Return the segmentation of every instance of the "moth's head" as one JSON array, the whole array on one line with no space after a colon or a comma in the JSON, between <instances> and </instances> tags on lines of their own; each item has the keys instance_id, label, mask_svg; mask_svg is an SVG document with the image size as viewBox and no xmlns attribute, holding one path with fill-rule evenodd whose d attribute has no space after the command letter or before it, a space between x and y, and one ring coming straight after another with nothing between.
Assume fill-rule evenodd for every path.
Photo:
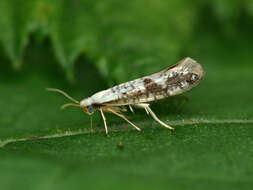
<instances>
[{"instance_id":1,"label":"moth's head","mask_svg":"<svg viewBox=\"0 0 253 190\"><path fill-rule=\"evenodd\" d=\"M61 109L64 109L68 107L80 107L83 111L89 115L93 114L95 110L93 105L90 103L90 99L88 98L80 102L76 100L63 91L58 89L50 88L48 88L45 90L57 92L64 95L66 97L73 102L75 103L68 103L61 106Z\"/></svg>"},{"instance_id":2,"label":"moth's head","mask_svg":"<svg viewBox=\"0 0 253 190\"><path fill-rule=\"evenodd\" d=\"M80 106L83 110L83 111L89 115L93 114L95 111L95 107L92 103L94 102L90 99L92 98L87 98L85 99L80 102Z\"/></svg>"},{"instance_id":3,"label":"moth's head","mask_svg":"<svg viewBox=\"0 0 253 190\"><path fill-rule=\"evenodd\" d=\"M92 115L93 114L95 110L93 106L91 105L87 106L81 106L82 110L89 115Z\"/></svg>"}]
</instances>

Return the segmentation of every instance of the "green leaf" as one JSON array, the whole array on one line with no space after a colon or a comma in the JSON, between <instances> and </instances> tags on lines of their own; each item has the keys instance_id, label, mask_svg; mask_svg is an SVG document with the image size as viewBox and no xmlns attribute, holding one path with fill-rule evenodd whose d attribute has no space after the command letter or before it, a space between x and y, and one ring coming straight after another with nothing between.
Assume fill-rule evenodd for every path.
<instances>
[{"instance_id":1,"label":"green leaf","mask_svg":"<svg viewBox=\"0 0 253 190\"><path fill-rule=\"evenodd\" d=\"M122 120L106 113L110 136L106 137L103 130L103 123L98 115L94 115L93 122L96 133L90 133L90 124L88 115L84 115L78 108L71 108L67 110L59 110L60 105L66 103L66 99L60 95L44 91L45 87L56 87L64 90L79 100L105 88L105 84L91 62L85 59L81 59L76 68L78 81L75 85L70 86L64 78L63 71L59 69L47 43L42 47L30 46L24 58L25 62L23 70L18 73L13 71L5 64L1 64L0 75L0 108L0 136L1 142L0 155L0 185L6 189L63 189L76 188L123 189L151 189L155 187L161 189L181 189L186 187L190 189L212 189L216 188L225 189L251 189L253 165L251 161L253 154L251 148L253 144L252 129L253 118L252 109L252 90L251 86L252 76L251 64L252 54L245 53L251 45L247 40L246 36L233 42L236 46L231 46L230 41L224 41L225 46L216 46L217 37L206 35L198 38L199 42L191 48L188 53L196 57L205 68L206 76L199 86L186 94L190 100L182 103L182 99L178 98L159 103L153 104L152 108L162 120L176 128L173 133L162 127L145 114L144 110L136 110L135 114L127 113L128 118L142 128L144 132L140 134ZM1 58L1 62L6 61Z\"/></svg>"},{"instance_id":2,"label":"green leaf","mask_svg":"<svg viewBox=\"0 0 253 190\"><path fill-rule=\"evenodd\" d=\"M92 60L109 85L135 78L140 74L145 74L152 73L170 65L185 56L184 52L192 41L196 25L202 13L206 11L206 7L211 7L211 10L220 25L218 30L226 31L226 35L236 34L237 30L242 27L238 23L243 25L246 17L252 15L252 4L250 0L244 1L208 1L204 3L198 0L191 2L184 0L173 1L141 0L124 2L115 0L103 1L98 0L94 1L76 0L72 1L56 0L52 1L48 0L30 0L26 1L16 0L2 0L0 3L0 43L7 56L16 68L20 67L23 55L29 41L31 34L41 43L47 36L51 41L53 50L57 60L63 67L69 79L73 79L73 66L80 56L84 54ZM130 68L132 72L124 72Z\"/></svg>"},{"instance_id":3,"label":"green leaf","mask_svg":"<svg viewBox=\"0 0 253 190\"><path fill-rule=\"evenodd\" d=\"M58 0L51 3L54 10L52 16L52 20L49 21L50 36L52 39L52 43L56 56L58 60L63 66L71 74L73 70L73 65L77 58L81 54L90 52L93 48L93 47L99 45L96 43L98 27L96 28L97 23L96 22L94 13L92 11L92 7L96 5L95 1L94 3L83 1L64 1Z\"/></svg>"},{"instance_id":4,"label":"green leaf","mask_svg":"<svg viewBox=\"0 0 253 190\"><path fill-rule=\"evenodd\" d=\"M140 74L144 74L151 73L169 65L178 60L183 47L187 44L192 34L198 11L197 12L198 4L196 3L191 3L187 1L140 1L130 1L122 3L118 1L111 1L111 3L105 3L100 6L99 13L102 27L100 37L101 47L100 52L103 52L105 59L96 63L98 67L103 73L104 65L105 63L108 68L108 76L113 80L117 79L117 82L126 81L130 79L133 79ZM131 72L126 72L124 71L131 69Z\"/></svg>"},{"instance_id":5,"label":"green leaf","mask_svg":"<svg viewBox=\"0 0 253 190\"><path fill-rule=\"evenodd\" d=\"M85 53L90 57L97 60L96 64L101 73L111 82L116 79L118 81L122 81L136 76L141 68L143 73L152 72L151 68L156 69L167 66L178 58L180 51L191 35L197 13L198 4L185 1L170 2L164 1L151 1L147 2L142 0L134 1L120 2L113 0L104 2L102 1L94 1L90 2L82 1L64 1L60 0L52 1L43 1L39 0L22 2L24 1L15 0L11 1L3 0L0 5L1 15L0 23L3 27L3 31L1 31L1 40L8 56L14 64L20 65L23 52L28 42L29 34L33 31L38 31L42 37L47 33L52 40L52 45L57 59L67 71L71 75L74 63L80 54ZM124 71L129 65L127 64L131 62L132 72L126 75Z\"/></svg>"},{"instance_id":6,"label":"green leaf","mask_svg":"<svg viewBox=\"0 0 253 190\"><path fill-rule=\"evenodd\" d=\"M252 128L253 121L252 102L252 27L249 21L232 37L216 30L216 19L208 13L202 13L196 19L194 4L180 2L148 1L133 1L121 3L117 1L87 3L86 11L82 11L83 1L33 1L34 10L22 8L28 0L15 9L28 11L26 17L7 20L6 25L1 31L6 31L0 37L4 50L11 49L0 54L0 186L4 189L82 189L224 189L251 189L253 176L252 147L253 143ZM70 102L60 94L45 91L46 86L62 89L79 101L99 91L108 88L108 84L146 75L160 70L172 64L179 55L186 55L194 58L203 65L206 75L199 85L184 95L152 104L151 108L161 120L176 128L173 133L158 124L142 110L136 109L134 113L127 112L126 116L144 131L140 133L116 116L106 114L110 137L105 137L103 122L98 112L93 115L94 134L90 130L90 117L77 108L59 109L62 104ZM14 71L7 60L11 54L7 52L13 52L14 61L21 55L24 64L20 71ZM15 1L1 1L1 14L13 14L14 9L10 4ZM30 32L28 19L34 20L34 31L30 43L22 42ZM70 85L65 76L66 69L74 71L76 80ZM15 31L10 23L17 20L26 20ZM157 19L168 14L169 27L160 25L167 19ZM190 24L178 22L188 17ZM170 40L173 48L167 43L160 42ZM79 24L87 17L84 25ZM6 18L0 17L0 24ZM197 26L192 28L195 19ZM58 66L59 60L64 67ZM149 28L147 23L154 23ZM180 27L185 27L180 34ZM86 56L79 57L83 52ZM156 27L165 29L160 31ZM19 38L13 39L18 34ZM250 17L244 20L250 21ZM175 33L169 29L175 29ZM170 35L166 36L166 30ZM154 33L160 34L154 37Z\"/></svg>"},{"instance_id":7,"label":"green leaf","mask_svg":"<svg viewBox=\"0 0 253 190\"><path fill-rule=\"evenodd\" d=\"M252 7L253 1L251 0L240 1L236 0L224 0L222 1L216 0L212 1L209 1L209 5L214 13L214 14L217 19L217 21L221 30L225 35L226 36L230 36L237 35L238 31L240 31L240 28L248 22L253 22L248 20L247 16L248 17L249 15L252 21L253 10Z\"/></svg>"},{"instance_id":8,"label":"green leaf","mask_svg":"<svg viewBox=\"0 0 253 190\"><path fill-rule=\"evenodd\" d=\"M168 1L141 1L143 0L122 2L111 0L109 1L94 1L90 2L82 1L70 1L66 3L62 1L55 1L53 19L49 27L54 49L57 57L61 64L66 68L71 70L74 62L80 54L84 52L93 59L97 60L96 64L101 74L111 83L115 80L121 82L136 77L139 72L146 73L150 73L162 67L166 67L178 59L180 52L189 39L193 30L195 18L197 15L198 4L181 1L172 2ZM123 72L130 67L132 72Z\"/></svg>"},{"instance_id":9,"label":"green leaf","mask_svg":"<svg viewBox=\"0 0 253 190\"><path fill-rule=\"evenodd\" d=\"M35 1L31 0L24 2L20 0L5 1L5 0L0 2L0 24L1 28L0 39L8 56L11 60L15 67L19 67L21 62L22 57L22 53L24 49L28 42L28 33L32 26L33 17L34 15L33 8Z\"/></svg>"}]
</instances>

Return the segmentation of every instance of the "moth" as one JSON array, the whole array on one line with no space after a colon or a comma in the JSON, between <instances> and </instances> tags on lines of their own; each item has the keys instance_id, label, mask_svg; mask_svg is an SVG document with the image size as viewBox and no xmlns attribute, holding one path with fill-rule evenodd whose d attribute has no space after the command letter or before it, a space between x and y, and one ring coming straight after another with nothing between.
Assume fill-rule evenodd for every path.
<instances>
[{"instance_id":1,"label":"moth","mask_svg":"<svg viewBox=\"0 0 253 190\"><path fill-rule=\"evenodd\" d=\"M204 77L205 73L201 65L191 58L187 57L174 65L157 73L120 84L111 88L96 93L90 97L86 98L79 102L61 90L53 88L47 88L47 90L57 92L62 94L74 103L69 103L62 106L63 109L70 106L80 107L83 111L89 115L93 114L95 111L99 111L103 120L105 129L106 136L108 133L108 129L104 112L108 112L117 115L123 119L139 131L142 130L126 118L126 116L121 112L126 111L126 105L133 113L133 107L141 108L145 110L148 115L150 114L159 124L171 130L175 129L160 120L151 109L149 103L153 101L159 100L168 97L177 95L189 90L198 84L201 80Z\"/></svg>"}]
</instances>

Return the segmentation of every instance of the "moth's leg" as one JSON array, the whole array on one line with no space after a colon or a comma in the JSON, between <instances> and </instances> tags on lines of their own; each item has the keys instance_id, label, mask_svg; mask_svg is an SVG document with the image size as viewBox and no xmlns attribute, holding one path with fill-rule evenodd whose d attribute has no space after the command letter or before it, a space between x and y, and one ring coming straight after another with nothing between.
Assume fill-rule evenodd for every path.
<instances>
[{"instance_id":1,"label":"moth's leg","mask_svg":"<svg viewBox=\"0 0 253 190\"><path fill-rule=\"evenodd\" d=\"M122 118L130 124L136 129L139 131L141 131L141 129L131 122L123 115L113 110L114 109L107 108L106 112L107 111L110 112Z\"/></svg>"},{"instance_id":2,"label":"moth's leg","mask_svg":"<svg viewBox=\"0 0 253 190\"><path fill-rule=\"evenodd\" d=\"M147 115L149 115L149 111L148 111L147 107L149 107L149 104L146 105L148 106L144 106L145 112L146 110Z\"/></svg>"},{"instance_id":3,"label":"moth's leg","mask_svg":"<svg viewBox=\"0 0 253 190\"><path fill-rule=\"evenodd\" d=\"M129 108L132 113L134 113L134 111L131 105L129 105Z\"/></svg>"},{"instance_id":4,"label":"moth's leg","mask_svg":"<svg viewBox=\"0 0 253 190\"><path fill-rule=\"evenodd\" d=\"M150 114L147 108L148 106L149 108L149 104L142 103L144 104L134 104L135 107L141 108L145 110L148 116Z\"/></svg>"},{"instance_id":5,"label":"moth's leg","mask_svg":"<svg viewBox=\"0 0 253 190\"><path fill-rule=\"evenodd\" d=\"M171 130L173 130L175 129L171 127L160 120L158 118L155 114L151 109L149 106L149 104L135 104L135 106L142 108L146 110L146 112L150 113L150 114L153 118L155 120L160 124L165 127Z\"/></svg>"},{"instance_id":6,"label":"moth's leg","mask_svg":"<svg viewBox=\"0 0 253 190\"><path fill-rule=\"evenodd\" d=\"M92 114L90 117L90 129L91 133L95 133L95 130L93 128L93 123Z\"/></svg>"},{"instance_id":7,"label":"moth's leg","mask_svg":"<svg viewBox=\"0 0 253 190\"><path fill-rule=\"evenodd\" d=\"M101 115L104 122L104 124L106 135L108 135L108 130L106 122L106 118L105 117L102 109L100 107L99 111L100 110Z\"/></svg>"}]
</instances>

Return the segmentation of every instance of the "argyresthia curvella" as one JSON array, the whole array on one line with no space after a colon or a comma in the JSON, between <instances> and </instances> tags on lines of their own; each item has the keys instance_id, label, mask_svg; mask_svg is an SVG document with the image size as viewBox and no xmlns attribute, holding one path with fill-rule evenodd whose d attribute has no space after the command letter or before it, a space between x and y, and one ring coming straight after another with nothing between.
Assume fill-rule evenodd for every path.
<instances>
[{"instance_id":1,"label":"argyresthia curvella","mask_svg":"<svg viewBox=\"0 0 253 190\"><path fill-rule=\"evenodd\" d=\"M75 103L71 103L63 105L62 108L70 106L74 106L82 108L84 112L90 115L94 113L94 111L99 110L103 119L105 128L106 134L108 134L108 130L105 117L103 112L109 112L114 114L122 118L130 124L139 131L141 131L141 129L127 119L121 112L125 110L124 107L129 106L130 110L133 111L132 106L141 108L145 109L146 113L151 115L155 120L163 126L172 130L175 129L170 126L159 120L152 110L150 108L148 102L153 101L180 94L190 89L198 84L205 74L203 69L201 65L194 60L190 58L185 58L174 65L157 73L137 79L127 82L121 84L113 87L106 90L101 91L95 94L90 97L84 99L80 102L74 99L64 92L58 89L50 88L46 90L59 92Z\"/></svg>"}]
</instances>

